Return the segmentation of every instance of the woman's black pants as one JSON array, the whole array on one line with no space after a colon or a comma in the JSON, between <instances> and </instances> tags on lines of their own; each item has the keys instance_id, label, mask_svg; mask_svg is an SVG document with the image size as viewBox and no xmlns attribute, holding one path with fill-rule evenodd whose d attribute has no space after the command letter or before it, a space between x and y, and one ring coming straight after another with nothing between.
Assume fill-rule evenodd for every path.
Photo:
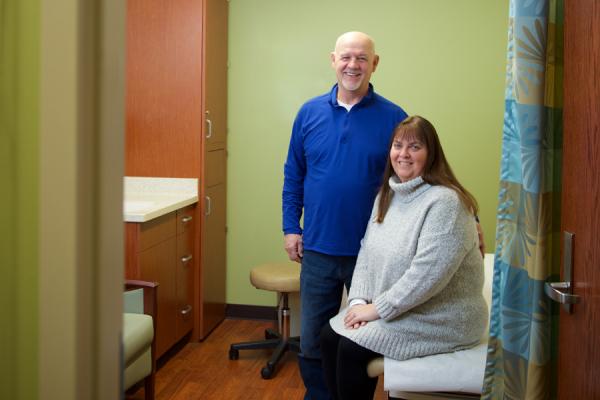
<instances>
[{"instance_id":1,"label":"woman's black pants","mask_svg":"<svg viewBox=\"0 0 600 400\"><path fill-rule=\"evenodd\" d=\"M370 378L367 373L367 364L373 359L381 356L380 354L367 349L336 333L328 322L321 331L321 345L322 359L325 381L333 398L337 400L348 400L352 399L361 400L372 399L377 385L377 378Z\"/></svg>"}]
</instances>

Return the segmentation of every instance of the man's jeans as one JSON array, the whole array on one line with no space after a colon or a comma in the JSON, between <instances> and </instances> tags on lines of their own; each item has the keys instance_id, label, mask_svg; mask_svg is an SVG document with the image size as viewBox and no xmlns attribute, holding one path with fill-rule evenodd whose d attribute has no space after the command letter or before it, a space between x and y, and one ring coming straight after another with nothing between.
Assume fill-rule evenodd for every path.
<instances>
[{"instance_id":1,"label":"man's jeans","mask_svg":"<svg viewBox=\"0 0 600 400\"><path fill-rule=\"evenodd\" d=\"M321 364L320 333L323 326L339 311L344 285L349 289L356 260L355 256L332 256L316 252L305 250L303 255L300 279L301 314L301 332L299 362L300 372L306 388L305 400L326 400L331 399L325 383Z\"/></svg>"}]
</instances>

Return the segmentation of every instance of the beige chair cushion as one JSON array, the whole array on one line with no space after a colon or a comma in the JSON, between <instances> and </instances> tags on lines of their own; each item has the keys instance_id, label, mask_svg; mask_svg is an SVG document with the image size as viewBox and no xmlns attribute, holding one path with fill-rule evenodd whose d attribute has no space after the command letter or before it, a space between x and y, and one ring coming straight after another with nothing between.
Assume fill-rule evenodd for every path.
<instances>
[{"instance_id":1,"label":"beige chair cushion","mask_svg":"<svg viewBox=\"0 0 600 400\"><path fill-rule=\"evenodd\" d=\"M153 321L151 316L143 314L125 313L123 315L123 340L124 358L125 366L127 367L137 359L145 352L150 349L153 337Z\"/></svg>"},{"instance_id":2,"label":"beige chair cushion","mask_svg":"<svg viewBox=\"0 0 600 400\"><path fill-rule=\"evenodd\" d=\"M124 389L126 390L144 378L151 374L152 366L151 349L152 348L148 347L145 352L128 365L124 372Z\"/></svg>"},{"instance_id":3,"label":"beige chair cushion","mask_svg":"<svg viewBox=\"0 0 600 400\"><path fill-rule=\"evenodd\" d=\"M286 292L288 293L300 291L300 263L291 262L285 262L264 264L253 268L250 273L250 280L253 286L259 289L280 292Z\"/></svg>"}]
</instances>

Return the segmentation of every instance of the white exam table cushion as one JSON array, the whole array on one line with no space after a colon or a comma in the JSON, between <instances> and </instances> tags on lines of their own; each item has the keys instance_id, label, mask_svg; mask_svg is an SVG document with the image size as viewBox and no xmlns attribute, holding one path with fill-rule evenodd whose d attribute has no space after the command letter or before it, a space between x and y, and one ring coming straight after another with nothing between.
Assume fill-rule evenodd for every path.
<instances>
[{"instance_id":1,"label":"white exam table cushion","mask_svg":"<svg viewBox=\"0 0 600 400\"><path fill-rule=\"evenodd\" d=\"M487 352L487 341L469 349L448 353L434 355L400 361L384 358L384 389L389 391L424 392L448 391L453 392L481 393Z\"/></svg>"}]
</instances>

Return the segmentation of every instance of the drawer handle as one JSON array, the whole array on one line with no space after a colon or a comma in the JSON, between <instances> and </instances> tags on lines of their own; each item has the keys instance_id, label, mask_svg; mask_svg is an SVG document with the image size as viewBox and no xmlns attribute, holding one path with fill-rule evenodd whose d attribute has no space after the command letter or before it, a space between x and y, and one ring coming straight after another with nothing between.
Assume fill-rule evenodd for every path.
<instances>
[{"instance_id":1,"label":"drawer handle","mask_svg":"<svg viewBox=\"0 0 600 400\"><path fill-rule=\"evenodd\" d=\"M181 262L184 264L187 264L191 259L192 261L192 255L190 254L181 258Z\"/></svg>"},{"instance_id":2,"label":"drawer handle","mask_svg":"<svg viewBox=\"0 0 600 400\"><path fill-rule=\"evenodd\" d=\"M192 216L186 216L182 217L181 221L182 223L186 223L190 222L193 218Z\"/></svg>"},{"instance_id":3,"label":"drawer handle","mask_svg":"<svg viewBox=\"0 0 600 400\"><path fill-rule=\"evenodd\" d=\"M212 213L212 209L211 211L212 205L211 199L209 196L205 196L206 204L206 206L205 215L208 216Z\"/></svg>"},{"instance_id":4,"label":"drawer handle","mask_svg":"<svg viewBox=\"0 0 600 400\"><path fill-rule=\"evenodd\" d=\"M210 118L209 120L210 114L209 110L205 111L205 120L207 127L207 132L205 136L208 139L212 137L212 122Z\"/></svg>"},{"instance_id":5,"label":"drawer handle","mask_svg":"<svg viewBox=\"0 0 600 400\"><path fill-rule=\"evenodd\" d=\"M180 312L182 316L186 316L188 314L192 311L192 307L191 305L187 305L184 309L180 311Z\"/></svg>"}]
</instances>

